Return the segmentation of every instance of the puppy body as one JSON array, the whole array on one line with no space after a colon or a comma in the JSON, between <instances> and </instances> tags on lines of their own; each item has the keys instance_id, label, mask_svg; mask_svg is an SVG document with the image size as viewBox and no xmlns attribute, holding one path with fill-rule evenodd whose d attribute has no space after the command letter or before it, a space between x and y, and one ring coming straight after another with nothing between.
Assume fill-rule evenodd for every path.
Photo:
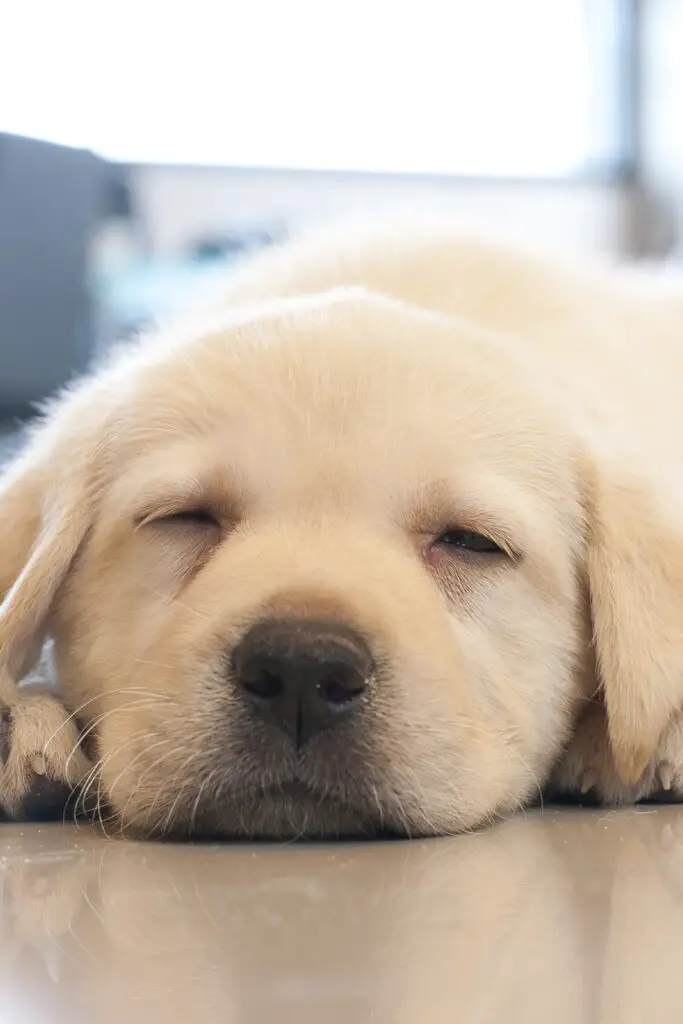
<instances>
[{"instance_id":1,"label":"puppy body","mask_svg":"<svg viewBox=\"0 0 683 1024\"><path fill-rule=\"evenodd\" d=\"M681 782L678 710L683 699L683 543L679 516L682 398L681 299L619 273L580 271L431 225L342 232L268 252L231 279L217 309L143 339L55 405L24 455L7 471L0 494L5 537L0 546L2 697L16 724L0 792L6 809L18 814L36 754L44 755L49 773L81 782L89 768L74 751L72 725L30 732L37 716L17 687L45 634L53 637L60 691L93 740L87 786L98 789L123 825L143 831L281 836L378 832L429 834L464 830L523 804L547 783L568 790L593 786L605 800L631 800ZM262 621L311 622L322 618L353 630L369 644L375 666L358 710L302 747L257 714L235 675L234 650ZM496 545L486 553L446 542L475 535Z\"/></svg>"}]
</instances>

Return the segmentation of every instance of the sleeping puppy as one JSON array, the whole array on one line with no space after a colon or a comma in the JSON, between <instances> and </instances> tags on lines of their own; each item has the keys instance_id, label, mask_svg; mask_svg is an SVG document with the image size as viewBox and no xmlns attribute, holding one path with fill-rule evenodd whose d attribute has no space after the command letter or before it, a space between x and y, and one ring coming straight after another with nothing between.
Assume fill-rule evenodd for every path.
<instances>
[{"instance_id":1,"label":"sleeping puppy","mask_svg":"<svg viewBox=\"0 0 683 1024\"><path fill-rule=\"evenodd\" d=\"M592 789L603 801L624 802L683 787L683 487L683 300L619 273L583 272L426 224L341 231L267 252L229 281L220 307L144 338L57 401L0 484L0 697L3 705L0 798L6 813L19 817L37 776L82 787L108 808L118 828L135 834L273 837L455 833L497 818L534 799L545 786L564 793ZM47 637L52 641L60 700L21 687Z\"/></svg>"}]
</instances>

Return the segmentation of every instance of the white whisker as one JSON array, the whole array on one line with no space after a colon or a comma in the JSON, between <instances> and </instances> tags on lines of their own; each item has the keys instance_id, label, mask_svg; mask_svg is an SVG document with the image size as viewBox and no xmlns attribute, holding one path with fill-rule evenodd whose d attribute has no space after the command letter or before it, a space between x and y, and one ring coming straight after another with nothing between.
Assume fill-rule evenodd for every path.
<instances>
[{"instance_id":1,"label":"white whisker","mask_svg":"<svg viewBox=\"0 0 683 1024\"><path fill-rule=\"evenodd\" d=\"M76 721L78 715L88 706L101 699L101 693L83 702L75 709L66 718L51 735L44 745L43 754L47 751L48 746L71 721ZM164 694L158 695L150 690L134 687L116 689L108 694L109 698L123 694L138 694L151 697L155 697L159 696L160 699L170 699Z\"/></svg>"},{"instance_id":2,"label":"white whisker","mask_svg":"<svg viewBox=\"0 0 683 1024\"><path fill-rule=\"evenodd\" d=\"M183 785L178 788L177 794L167 814L161 829L161 834L166 834L172 822L174 813L179 803L185 796L187 792L187 785ZM177 771L175 777L181 776L189 764L197 757L197 751L192 751Z\"/></svg>"}]
</instances>

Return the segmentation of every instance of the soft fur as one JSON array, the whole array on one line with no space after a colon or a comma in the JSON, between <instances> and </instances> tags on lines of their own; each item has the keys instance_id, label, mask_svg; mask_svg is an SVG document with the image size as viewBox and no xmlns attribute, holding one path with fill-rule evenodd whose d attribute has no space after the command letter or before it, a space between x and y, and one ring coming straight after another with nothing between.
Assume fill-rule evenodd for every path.
<instances>
[{"instance_id":1,"label":"soft fur","mask_svg":"<svg viewBox=\"0 0 683 1024\"><path fill-rule=\"evenodd\" d=\"M9 740L0 781L0 801L9 814L19 815L35 772L86 787L122 827L143 834L333 835L366 833L443 834L471 828L533 800L543 787L572 792L591 789L605 801L629 801L683 784L683 491L683 300L629 274L578 270L437 226L400 226L336 232L266 253L230 280L218 308L142 339L54 403L27 448L0 480L0 691ZM284 735L254 717L233 683L229 656L246 630L266 616L333 618L365 636L378 665L371 700L341 726L320 735L298 753ZM50 636L61 699L73 718L55 700L19 686ZM501 555L450 551L436 541L455 527L486 534L505 550ZM217 526L167 519L170 512L210 508ZM86 737L85 751L78 747L76 718Z\"/></svg>"}]
</instances>

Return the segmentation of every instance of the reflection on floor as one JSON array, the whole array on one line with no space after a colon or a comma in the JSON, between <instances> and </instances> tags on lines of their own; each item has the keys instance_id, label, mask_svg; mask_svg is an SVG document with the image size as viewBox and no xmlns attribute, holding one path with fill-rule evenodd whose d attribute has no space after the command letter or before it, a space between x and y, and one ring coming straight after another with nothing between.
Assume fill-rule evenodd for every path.
<instances>
[{"instance_id":1,"label":"reflection on floor","mask_svg":"<svg viewBox=\"0 0 683 1024\"><path fill-rule=\"evenodd\" d=\"M530 813L485 832L451 839L377 844L176 846L109 840L84 827L3 825L0 859L2 894L1 1017L8 1024L149 1022L347 1024L494 1024L553 1024L674 1022L683 1020L683 808L643 808L611 812L564 809Z\"/></svg>"}]
</instances>

